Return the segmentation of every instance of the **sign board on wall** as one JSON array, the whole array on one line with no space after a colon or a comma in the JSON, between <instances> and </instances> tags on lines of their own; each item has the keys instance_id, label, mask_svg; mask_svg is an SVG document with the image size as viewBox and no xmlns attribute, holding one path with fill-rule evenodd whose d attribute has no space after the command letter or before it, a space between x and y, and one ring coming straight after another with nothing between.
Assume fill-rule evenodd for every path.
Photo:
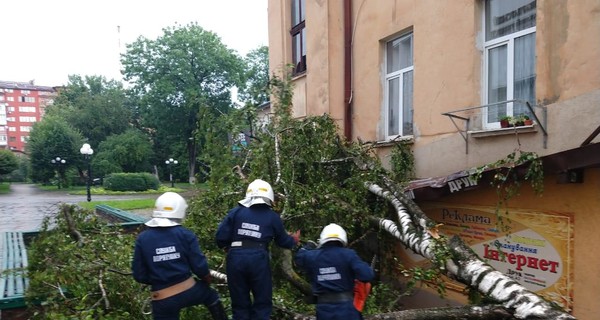
<instances>
[{"instance_id":1,"label":"sign board on wall","mask_svg":"<svg viewBox=\"0 0 600 320\"><path fill-rule=\"evenodd\" d=\"M498 220L494 207L473 206L449 204L427 203L419 205L427 216L443 225L440 229L442 233L448 236L458 235L474 250L477 255L499 271L513 278L525 287L568 310L572 310L573 248L573 216L567 213L547 212L540 212L529 210L510 209L509 214L502 214ZM409 257L416 258L415 254Z\"/></svg>"}]
</instances>

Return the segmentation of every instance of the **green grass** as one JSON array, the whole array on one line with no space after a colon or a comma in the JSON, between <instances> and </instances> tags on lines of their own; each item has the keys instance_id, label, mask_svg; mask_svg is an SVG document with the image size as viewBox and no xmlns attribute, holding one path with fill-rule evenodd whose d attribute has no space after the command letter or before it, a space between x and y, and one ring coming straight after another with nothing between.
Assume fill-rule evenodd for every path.
<instances>
[{"instance_id":1,"label":"green grass","mask_svg":"<svg viewBox=\"0 0 600 320\"><path fill-rule=\"evenodd\" d=\"M107 190L101 187L91 187L89 192L93 195L121 195L144 194L161 194L165 192L170 191L179 193L187 190L191 187L183 188L179 188L176 184L175 188L165 185L161 185L158 190L134 191L115 191ZM57 186L38 185L38 183L37 187L42 190L46 191L55 192L66 192L73 195L83 195L87 194L87 190L86 186L72 186L65 188L58 189Z\"/></svg>"},{"instance_id":2,"label":"green grass","mask_svg":"<svg viewBox=\"0 0 600 320\"><path fill-rule=\"evenodd\" d=\"M127 211L127 210L144 209L153 208L154 206L155 199L151 198L146 199L139 199L117 200L107 200L101 201L81 202L77 204L86 209L94 209L96 205L100 205L101 204L111 206L111 207Z\"/></svg>"},{"instance_id":3,"label":"green grass","mask_svg":"<svg viewBox=\"0 0 600 320\"><path fill-rule=\"evenodd\" d=\"M10 184L8 183L0 183L0 194L5 194L10 192Z\"/></svg>"}]
</instances>

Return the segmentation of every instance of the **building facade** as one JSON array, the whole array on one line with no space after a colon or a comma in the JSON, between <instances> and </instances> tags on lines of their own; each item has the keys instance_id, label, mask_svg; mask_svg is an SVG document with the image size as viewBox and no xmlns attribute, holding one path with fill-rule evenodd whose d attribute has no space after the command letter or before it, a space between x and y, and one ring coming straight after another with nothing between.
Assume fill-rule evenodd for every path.
<instances>
[{"instance_id":1,"label":"building facade","mask_svg":"<svg viewBox=\"0 0 600 320\"><path fill-rule=\"evenodd\" d=\"M34 123L40 121L45 112L45 108L52 104L57 94L56 90L52 87L40 86L29 83L5 81L0 81L0 148L7 149L17 152L25 153L25 147L31 130Z\"/></svg>"},{"instance_id":2,"label":"building facade","mask_svg":"<svg viewBox=\"0 0 600 320\"><path fill-rule=\"evenodd\" d=\"M416 177L408 191L429 216L444 224L446 233L460 235L479 255L532 290L558 303L581 319L593 319L600 311L600 305L594 300L600 284L600 278L586 276L600 273L600 248L594 244L600 237L596 231L600 223L600 47L600 0L563 1L536 0L391 0L377 1L355 0L326 1L308 0L269 0L269 72L281 75L291 65L294 85L293 112L297 118L328 113L338 122L340 133L350 140L374 141L384 164L393 144L410 143L415 158ZM494 189L469 178L469 170L503 158L516 150L534 152L543 159L545 177L542 197L526 188L508 204L507 214L511 214L513 226L511 234L495 229L497 196ZM435 294L420 292L404 301L410 307L432 306L466 302L460 286L444 301L436 300ZM491 243L513 253L512 259L501 259ZM406 252L404 258L415 265L423 262ZM505 128L502 120L510 117L511 127ZM525 125L526 117L534 122Z\"/></svg>"}]
</instances>

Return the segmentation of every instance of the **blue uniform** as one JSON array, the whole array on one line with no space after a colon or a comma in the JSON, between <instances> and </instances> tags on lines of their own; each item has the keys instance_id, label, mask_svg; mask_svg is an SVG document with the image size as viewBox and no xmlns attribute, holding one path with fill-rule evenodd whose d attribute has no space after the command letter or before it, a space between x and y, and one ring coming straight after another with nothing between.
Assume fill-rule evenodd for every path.
<instances>
[{"instance_id":1,"label":"blue uniform","mask_svg":"<svg viewBox=\"0 0 600 320\"><path fill-rule=\"evenodd\" d=\"M297 266L305 270L311 281L313 294L317 296L316 319L321 320L356 320L361 319L361 315L355 308L352 300L355 279L365 282L373 281L374 273L372 268L358 256L354 250L333 245L328 242L318 249L310 250L302 248L295 254L295 262ZM335 298L326 300L329 296Z\"/></svg>"},{"instance_id":2,"label":"blue uniform","mask_svg":"<svg viewBox=\"0 0 600 320\"><path fill-rule=\"evenodd\" d=\"M233 320L269 320L272 309L272 280L268 245L273 240L279 247L291 249L295 244L295 239L286 233L281 217L266 204L256 204L249 207L239 206L231 210L220 224L216 233L216 241L219 248L228 248L226 269L228 280L228 284L232 305ZM250 292L252 292L253 299L251 301Z\"/></svg>"},{"instance_id":3,"label":"blue uniform","mask_svg":"<svg viewBox=\"0 0 600 320\"><path fill-rule=\"evenodd\" d=\"M152 291L160 290L184 281L194 274L199 278L203 278L209 275L209 270L207 260L200 248L197 238L193 232L179 225L178 225L169 227L153 227L142 232L136 240L132 268L134 279L141 283L151 285ZM153 300L152 307L154 319L179 319L179 314L181 309L189 306L203 304L207 306L213 305L219 301L218 293L203 281L197 281L193 287L176 295L160 300Z\"/></svg>"}]
</instances>

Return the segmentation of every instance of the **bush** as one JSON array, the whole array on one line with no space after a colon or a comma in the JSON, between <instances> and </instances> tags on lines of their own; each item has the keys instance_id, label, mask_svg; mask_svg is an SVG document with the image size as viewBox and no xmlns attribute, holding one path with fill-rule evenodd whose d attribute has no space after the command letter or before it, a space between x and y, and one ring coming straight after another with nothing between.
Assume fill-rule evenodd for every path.
<instances>
[{"instance_id":1,"label":"bush","mask_svg":"<svg viewBox=\"0 0 600 320\"><path fill-rule=\"evenodd\" d=\"M117 191L144 191L151 189L157 190L160 183L158 179L154 176L149 173L114 173L107 176L104 180L103 186L106 190Z\"/></svg>"}]
</instances>

